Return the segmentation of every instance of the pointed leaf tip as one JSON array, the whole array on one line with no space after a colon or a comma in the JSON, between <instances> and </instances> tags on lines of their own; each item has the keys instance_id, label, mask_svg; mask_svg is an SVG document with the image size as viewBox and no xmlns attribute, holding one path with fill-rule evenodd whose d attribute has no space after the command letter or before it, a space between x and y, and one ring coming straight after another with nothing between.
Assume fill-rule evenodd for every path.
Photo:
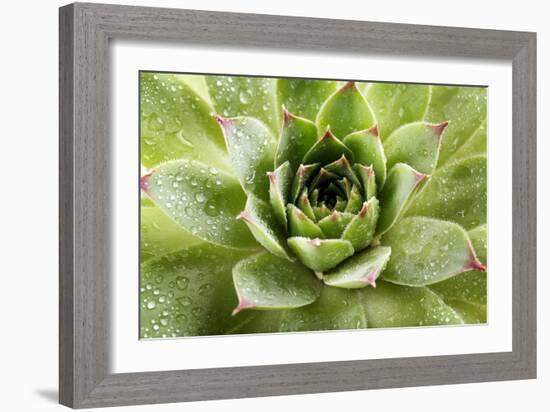
<instances>
[{"instance_id":1,"label":"pointed leaf tip","mask_svg":"<svg viewBox=\"0 0 550 412\"><path fill-rule=\"evenodd\" d=\"M465 266L465 270L470 269L475 270L481 272L485 272L487 271L487 267L479 260L472 246L473 245L470 245L469 256L469 261Z\"/></svg>"},{"instance_id":2,"label":"pointed leaf tip","mask_svg":"<svg viewBox=\"0 0 550 412\"><path fill-rule=\"evenodd\" d=\"M240 298L238 304L234 309L232 312L232 316L234 316L241 312L242 310L249 309L254 307L254 304L245 300L245 299Z\"/></svg>"},{"instance_id":3,"label":"pointed leaf tip","mask_svg":"<svg viewBox=\"0 0 550 412\"><path fill-rule=\"evenodd\" d=\"M348 160L345 155L346 154L342 154L342 155L338 161L338 165L339 164L343 167L349 167L350 165L349 161Z\"/></svg>"},{"instance_id":4,"label":"pointed leaf tip","mask_svg":"<svg viewBox=\"0 0 550 412\"><path fill-rule=\"evenodd\" d=\"M288 124L293 116L287 109L283 103L282 107L283 119L283 124Z\"/></svg>"},{"instance_id":5,"label":"pointed leaf tip","mask_svg":"<svg viewBox=\"0 0 550 412\"><path fill-rule=\"evenodd\" d=\"M418 184L429 176L428 174L421 173L417 171L415 171L415 177L416 185L418 185Z\"/></svg>"},{"instance_id":6,"label":"pointed leaf tip","mask_svg":"<svg viewBox=\"0 0 550 412\"><path fill-rule=\"evenodd\" d=\"M377 137L379 137L379 130L378 125L376 122L371 128L367 129L367 132L372 134L373 135Z\"/></svg>"},{"instance_id":7,"label":"pointed leaf tip","mask_svg":"<svg viewBox=\"0 0 550 412\"><path fill-rule=\"evenodd\" d=\"M211 113L212 116L220 126L224 129L230 125L231 124L231 120L228 118L222 116L214 112Z\"/></svg>"},{"instance_id":8,"label":"pointed leaf tip","mask_svg":"<svg viewBox=\"0 0 550 412\"><path fill-rule=\"evenodd\" d=\"M316 239L309 239L308 242L309 243L314 246L320 246L321 244L321 240L318 238L314 238Z\"/></svg>"},{"instance_id":9,"label":"pointed leaf tip","mask_svg":"<svg viewBox=\"0 0 550 412\"><path fill-rule=\"evenodd\" d=\"M150 189L149 185L149 181L151 176L153 173L153 171L151 171L147 173L140 178L140 187L144 192L148 194Z\"/></svg>"},{"instance_id":10,"label":"pointed leaf tip","mask_svg":"<svg viewBox=\"0 0 550 412\"><path fill-rule=\"evenodd\" d=\"M246 222L250 222L252 221L252 217L250 213L247 211L242 211L237 217L238 220L242 220Z\"/></svg>"},{"instance_id":11,"label":"pointed leaf tip","mask_svg":"<svg viewBox=\"0 0 550 412\"><path fill-rule=\"evenodd\" d=\"M332 132L330 128L330 124L329 126L328 124L325 130L325 131L321 137L320 141L321 140L330 139L336 139L335 135Z\"/></svg>"},{"instance_id":12,"label":"pointed leaf tip","mask_svg":"<svg viewBox=\"0 0 550 412\"><path fill-rule=\"evenodd\" d=\"M367 213L368 213L370 206L369 202L365 201L362 206L361 210L359 211L358 215L360 218L364 218Z\"/></svg>"},{"instance_id":13,"label":"pointed leaf tip","mask_svg":"<svg viewBox=\"0 0 550 412\"><path fill-rule=\"evenodd\" d=\"M449 123L448 121L445 121L438 124L427 124L427 126L433 129L436 135L440 140Z\"/></svg>"},{"instance_id":14,"label":"pointed leaf tip","mask_svg":"<svg viewBox=\"0 0 550 412\"><path fill-rule=\"evenodd\" d=\"M274 170L273 172L267 172L267 176L270 182L270 183L275 184L277 181L277 174Z\"/></svg>"},{"instance_id":15,"label":"pointed leaf tip","mask_svg":"<svg viewBox=\"0 0 550 412\"><path fill-rule=\"evenodd\" d=\"M370 285L374 288L376 288L376 280L380 273L379 271L375 270L373 270L366 276L365 281L368 285Z\"/></svg>"},{"instance_id":16,"label":"pointed leaf tip","mask_svg":"<svg viewBox=\"0 0 550 412\"><path fill-rule=\"evenodd\" d=\"M348 89L350 89L356 87L356 85L355 81L348 81L339 89L342 91Z\"/></svg>"}]
</instances>

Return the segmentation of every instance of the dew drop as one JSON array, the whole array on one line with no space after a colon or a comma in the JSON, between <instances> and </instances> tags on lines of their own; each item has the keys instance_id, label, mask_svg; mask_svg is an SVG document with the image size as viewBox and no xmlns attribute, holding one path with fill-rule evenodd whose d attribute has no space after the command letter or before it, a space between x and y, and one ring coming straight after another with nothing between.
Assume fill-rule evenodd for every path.
<instances>
[{"instance_id":1,"label":"dew drop","mask_svg":"<svg viewBox=\"0 0 550 412\"><path fill-rule=\"evenodd\" d=\"M200 316L203 310L201 307L196 307L191 310L192 315L197 318Z\"/></svg>"},{"instance_id":2,"label":"dew drop","mask_svg":"<svg viewBox=\"0 0 550 412\"><path fill-rule=\"evenodd\" d=\"M186 277L182 276L178 276L176 279L176 287L180 290L186 290L189 284L189 279Z\"/></svg>"},{"instance_id":3,"label":"dew drop","mask_svg":"<svg viewBox=\"0 0 550 412\"><path fill-rule=\"evenodd\" d=\"M185 296L178 299L178 304L179 302L182 306L187 307L192 303L192 299L186 296Z\"/></svg>"},{"instance_id":4,"label":"dew drop","mask_svg":"<svg viewBox=\"0 0 550 412\"><path fill-rule=\"evenodd\" d=\"M249 104L251 100L251 96L249 92L247 91L241 91L241 92L239 95L239 101L243 104Z\"/></svg>"},{"instance_id":5,"label":"dew drop","mask_svg":"<svg viewBox=\"0 0 550 412\"><path fill-rule=\"evenodd\" d=\"M199 288L199 294L203 296L208 296L213 292L214 288L214 287L212 284L208 283L206 283Z\"/></svg>"}]
</instances>

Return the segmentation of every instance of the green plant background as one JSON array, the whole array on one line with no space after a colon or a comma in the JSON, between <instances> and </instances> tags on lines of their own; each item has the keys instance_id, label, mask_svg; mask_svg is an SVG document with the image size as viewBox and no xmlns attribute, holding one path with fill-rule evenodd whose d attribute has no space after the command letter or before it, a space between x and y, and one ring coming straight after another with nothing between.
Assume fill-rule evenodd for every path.
<instances>
[{"instance_id":1,"label":"green plant background","mask_svg":"<svg viewBox=\"0 0 550 412\"><path fill-rule=\"evenodd\" d=\"M155 185L165 175L162 196L142 192L140 218L140 338L151 338L368 328L442 325L486 322L487 272L475 270L445 271L443 267L463 258L465 251L452 248L458 241L471 246L479 261L486 265L486 88L388 83L354 82L352 96L343 102L337 100L346 83L340 81L192 75L140 72L140 147L143 176L155 176ZM256 192L270 184L264 172L276 169L272 159L284 129L283 106L307 126L314 123L318 141L328 125L338 140L375 124L382 146L390 153L418 153L408 161L422 167L422 159L433 159L425 178L406 199L389 231L376 240L391 247L391 258L378 268L382 272L374 285L358 288L334 287L322 282L306 267L266 252L265 243L260 244L242 219L236 219ZM434 158L419 152L419 143L406 137L414 130L448 121ZM253 138L227 148L233 142L212 114L216 113L223 119L245 119L246 132ZM258 306L233 312L239 304L235 280L258 292ZM390 173L375 167L377 184ZM186 172L176 178L169 172L175 165ZM292 150L285 155L292 163Z\"/></svg>"}]
</instances>

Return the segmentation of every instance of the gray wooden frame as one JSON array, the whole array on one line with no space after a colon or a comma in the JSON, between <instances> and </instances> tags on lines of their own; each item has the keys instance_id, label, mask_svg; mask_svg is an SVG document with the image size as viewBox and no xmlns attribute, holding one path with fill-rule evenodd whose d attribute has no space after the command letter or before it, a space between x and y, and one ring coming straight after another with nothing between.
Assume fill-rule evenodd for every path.
<instances>
[{"instance_id":1,"label":"gray wooden frame","mask_svg":"<svg viewBox=\"0 0 550 412\"><path fill-rule=\"evenodd\" d=\"M60 8L60 353L60 403L76 408L280 395L535 378L536 372L536 33L290 17L76 3ZM109 148L108 140L109 40L114 38L135 39L301 50L319 50L503 59L513 63L513 348L511 352L388 359L120 374L109 374L108 327L108 206Z\"/></svg>"}]
</instances>

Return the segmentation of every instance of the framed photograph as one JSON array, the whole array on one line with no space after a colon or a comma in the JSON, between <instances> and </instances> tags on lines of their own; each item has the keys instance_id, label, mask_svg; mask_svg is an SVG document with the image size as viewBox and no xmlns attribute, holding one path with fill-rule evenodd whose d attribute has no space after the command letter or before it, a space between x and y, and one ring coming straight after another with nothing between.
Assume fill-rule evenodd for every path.
<instances>
[{"instance_id":1,"label":"framed photograph","mask_svg":"<svg viewBox=\"0 0 550 412\"><path fill-rule=\"evenodd\" d=\"M60 403L79 408L535 378L536 370L536 41L535 33L76 3L60 8Z\"/></svg>"}]
</instances>

